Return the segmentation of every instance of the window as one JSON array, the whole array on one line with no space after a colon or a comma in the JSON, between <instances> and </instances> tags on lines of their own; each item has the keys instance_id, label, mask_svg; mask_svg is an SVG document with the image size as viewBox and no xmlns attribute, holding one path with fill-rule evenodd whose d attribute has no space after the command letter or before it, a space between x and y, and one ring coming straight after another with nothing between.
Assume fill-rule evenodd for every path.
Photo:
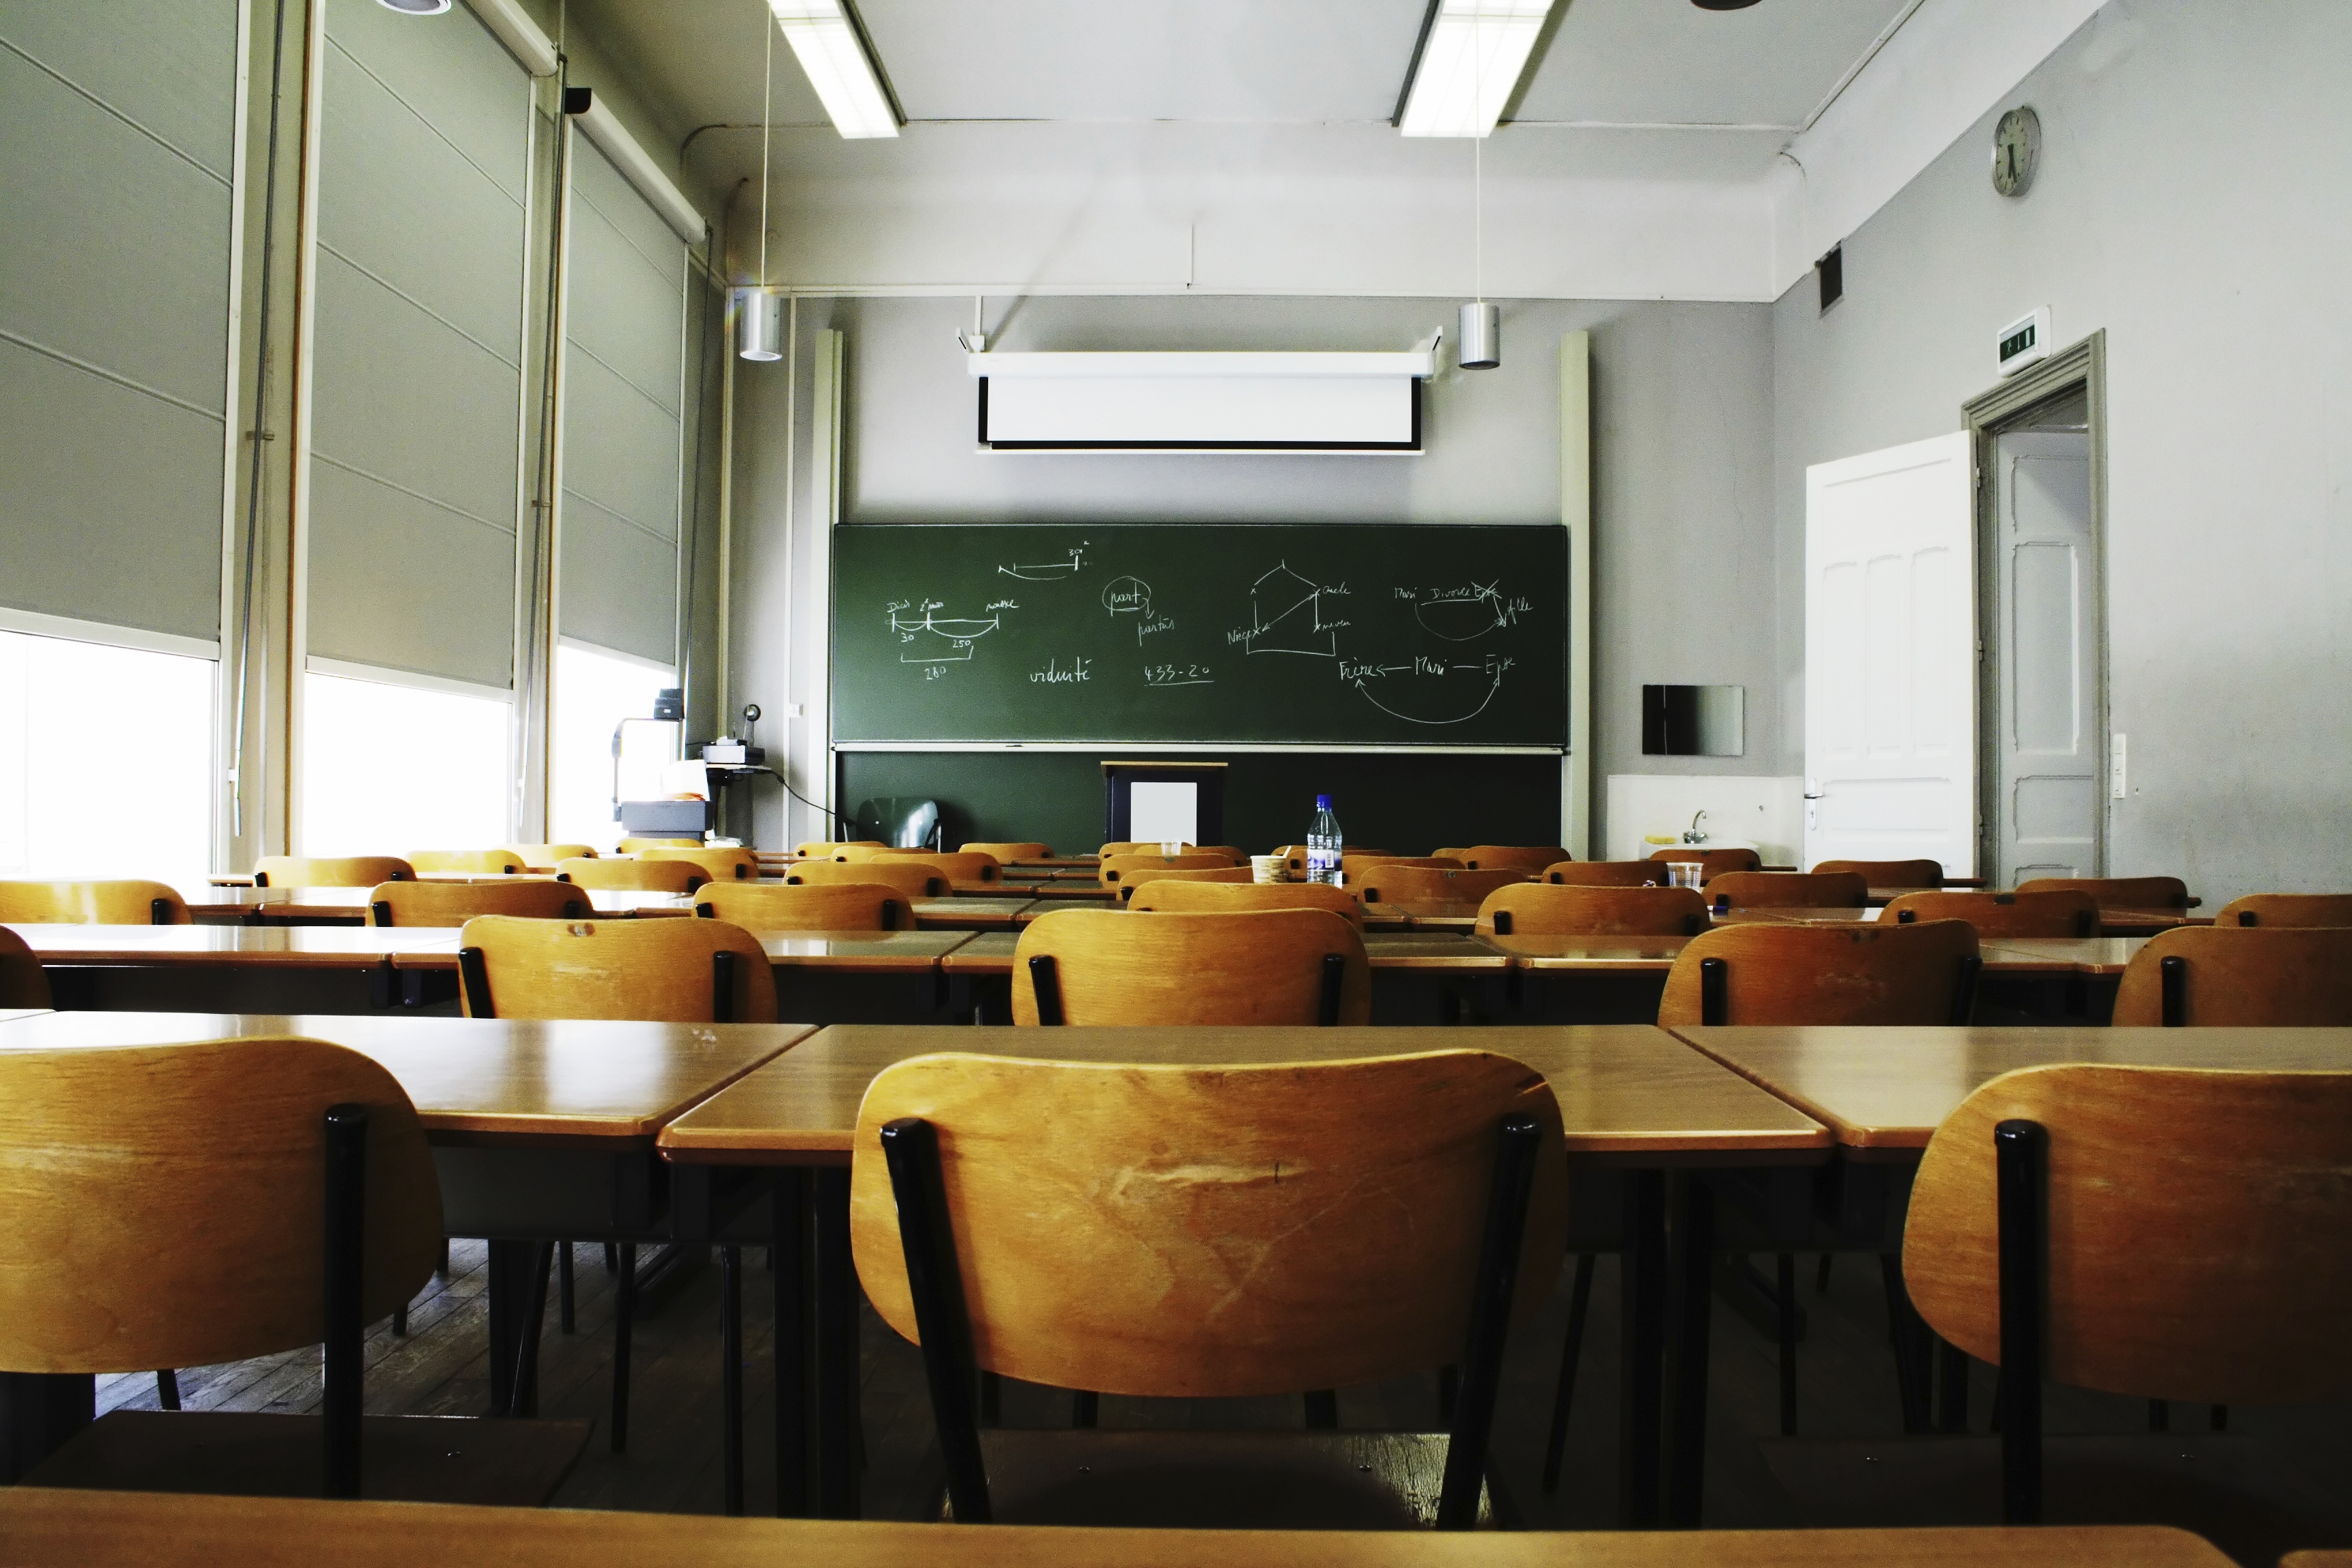
<instances>
[{"instance_id":1,"label":"window","mask_svg":"<svg viewBox=\"0 0 2352 1568\"><path fill-rule=\"evenodd\" d=\"M148 878L184 888L202 888L211 868L211 817L216 663L212 659L11 632L0 632L0 876Z\"/></svg>"},{"instance_id":2,"label":"window","mask_svg":"<svg viewBox=\"0 0 2352 1568\"><path fill-rule=\"evenodd\" d=\"M314 668L304 678L302 826L299 852L307 855L406 854L415 848L491 848L509 841L512 788L509 761L510 700L398 682L400 677L321 672Z\"/></svg>"},{"instance_id":3,"label":"window","mask_svg":"<svg viewBox=\"0 0 2352 1568\"><path fill-rule=\"evenodd\" d=\"M650 719L657 692L677 684L671 668L564 637L556 649L551 761L550 842L589 843L603 851L615 847L624 831L614 816L614 732L622 719ZM658 789L657 765L675 757L676 726L632 724L624 736L633 798Z\"/></svg>"}]
</instances>

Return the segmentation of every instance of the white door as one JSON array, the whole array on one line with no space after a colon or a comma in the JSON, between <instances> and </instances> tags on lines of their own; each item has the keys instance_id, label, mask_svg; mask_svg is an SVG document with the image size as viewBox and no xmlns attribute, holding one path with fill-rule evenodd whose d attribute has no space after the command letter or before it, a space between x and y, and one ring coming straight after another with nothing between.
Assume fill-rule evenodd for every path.
<instances>
[{"instance_id":1,"label":"white door","mask_svg":"<svg viewBox=\"0 0 2352 1568\"><path fill-rule=\"evenodd\" d=\"M2096 876L2101 761L2094 591L2098 579L2086 432L2029 430L2001 433L1994 443L1996 595L1992 638L1998 708L1990 760L1999 858L1989 873L2003 887L2034 877Z\"/></svg>"},{"instance_id":2,"label":"white door","mask_svg":"<svg viewBox=\"0 0 2352 1568\"><path fill-rule=\"evenodd\" d=\"M1969 435L1958 433L1810 468L1807 472L1805 865L1830 858L1938 860L1948 877L1976 874L1975 641L1971 458Z\"/></svg>"}]
</instances>

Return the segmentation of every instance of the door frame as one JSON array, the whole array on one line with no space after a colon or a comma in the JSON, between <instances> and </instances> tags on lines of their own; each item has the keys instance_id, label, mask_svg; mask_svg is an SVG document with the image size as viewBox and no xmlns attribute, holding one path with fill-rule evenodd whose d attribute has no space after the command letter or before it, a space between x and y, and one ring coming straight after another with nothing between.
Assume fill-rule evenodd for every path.
<instances>
[{"instance_id":1,"label":"door frame","mask_svg":"<svg viewBox=\"0 0 2352 1568\"><path fill-rule=\"evenodd\" d=\"M1993 482L1995 437L2019 416L2080 385L2086 395L2092 524L2098 563L2089 606L2095 653L2094 726L2098 739L2099 808L2094 817L2094 875L2105 875L2110 809L2109 666L2107 630L2107 534L2106 389L2105 331L2102 328L1962 405L1962 413L1970 439L1973 469L1976 556L1978 709L1978 840L1979 867L1997 866L2000 775L1997 764L2000 708L1998 668L1988 641L1998 635L1998 497Z\"/></svg>"}]
</instances>

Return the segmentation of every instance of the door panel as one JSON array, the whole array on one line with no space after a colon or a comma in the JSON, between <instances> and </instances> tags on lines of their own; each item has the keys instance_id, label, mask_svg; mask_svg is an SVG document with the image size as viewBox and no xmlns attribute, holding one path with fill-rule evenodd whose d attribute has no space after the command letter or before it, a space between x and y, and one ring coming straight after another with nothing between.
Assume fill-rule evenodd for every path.
<instances>
[{"instance_id":1,"label":"door panel","mask_svg":"<svg viewBox=\"0 0 2352 1568\"><path fill-rule=\"evenodd\" d=\"M1971 461L1967 434L1956 434L1808 468L1807 480L1807 865L1827 858L1935 858L1951 877L1975 874L1975 630Z\"/></svg>"},{"instance_id":2,"label":"door panel","mask_svg":"<svg viewBox=\"0 0 2352 1568\"><path fill-rule=\"evenodd\" d=\"M2039 875L2096 875L2099 780L2102 743L2096 730L2095 560L2086 432L2004 432L1994 442L1996 627L1994 690L2002 713L1991 755L2000 812L1998 878L2007 882Z\"/></svg>"}]
</instances>

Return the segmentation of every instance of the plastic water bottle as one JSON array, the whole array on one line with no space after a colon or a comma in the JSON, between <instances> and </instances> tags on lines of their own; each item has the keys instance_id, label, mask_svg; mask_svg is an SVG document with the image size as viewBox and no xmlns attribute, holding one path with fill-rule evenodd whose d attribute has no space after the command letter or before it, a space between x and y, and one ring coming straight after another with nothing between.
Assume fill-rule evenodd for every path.
<instances>
[{"instance_id":1,"label":"plastic water bottle","mask_svg":"<svg viewBox=\"0 0 2352 1568\"><path fill-rule=\"evenodd\" d=\"M1342 843L1341 828L1332 809L1328 795L1318 795L1314 821L1307 837L1307 879L1311 882L1335 884L1339 880Z\"/></svg>"}]
</instances>

